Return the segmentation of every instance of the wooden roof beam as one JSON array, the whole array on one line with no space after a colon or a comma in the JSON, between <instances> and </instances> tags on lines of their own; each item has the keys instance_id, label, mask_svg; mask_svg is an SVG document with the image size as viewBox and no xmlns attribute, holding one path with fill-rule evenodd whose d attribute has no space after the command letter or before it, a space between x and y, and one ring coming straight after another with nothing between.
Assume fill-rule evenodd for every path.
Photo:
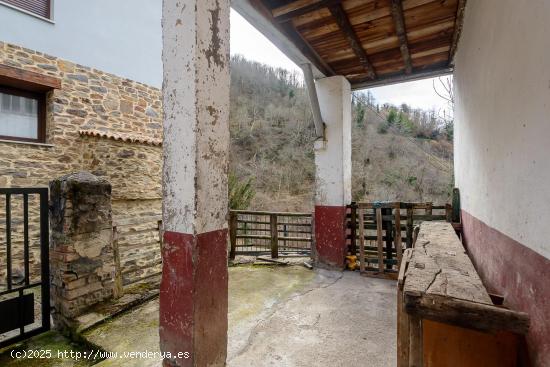
<instances>
[{"instance_id":1,"label":"wooden roof beam","mask_svg":"<svg viewBox=\"0 0 550 367\"><path fill-rule=\"evenodd\" d=\"M396 31L400 44L400 48L401 52L405 65L405 74L411 74L413 70L412 61L409 49L406 30L405 26L403 9L402 0L392 0L391 9L392 15L394 22Z\"/></svg>"},{"instance_id":2,"label":"wooden roof beam","mask_svg":"<svg viewBox=\"0 0 550 367\"><path fill-rule=\"evenodd\" d=\"M463 25L464 14L466 5L466 0L459 0L457 6L457 11L455 20L455 24L452 44L449 53L449 65L453 65L454 59L454 55L455 55Z\"/></svg>"},{"instance_id":3,"label":"wooden roof beam","mask_svg":"<svg viewBox=\"0 0 550 367\"><path fill-rule=\"evenodd\" d=\"M329 7L329 9L336 22L343 33L345 38L348 42L350 46L355 54L359 59L361 63L366 70L368 75L372 79L376 79L376 74L366 52L362 46L360 41L357 36L341 4L337 4Z\"/></svg>"},{"instance_id":4,"label":"wooden roof beam","mask_svg":"<svg viewBox=\"0 0 550 367\"><path fill-rule=\"evenodd\" d=\"M0 65L0 84L11 87L16 88L38 92L46 92L55 89L61 89L61 79L47 75L9 66L5 65Z\"/></svg>"},{"instance_id":5,"label":"wooden roof beam","mask_svg":"<svg viewBox=\"0 0 550 367\"><path fill-rule=\"evenodd\" d=\"M310 13L318 10L324 8L334 5L340 4L343 0L309 0L305 1L296 1L290 4L285 5L274 9L272 11L273 16L277 22L286 22L291 20L296 17Z\"/></svg>"},{"instance_id":6,"label":"wooden roof beam","mask_svg":"<svg viewBox=\"0 0 550 367\"><path fill-rule=\"evenodd\" d=\"M291 58L296 64L301 64L306 61L312 63L319 72L325 76L332 76L336 75L335 71L331 68L329 64L323 60L313 47L304 39L291 23L279 23L274 20L272 12L270 8L265 0L233 0L232 5L233 7L237 5L241 10L246 9L245 4L249 7L248 11L253 13L255 17L262 19L272 27L274 32L277 32L291 44L306 60ZM281 47L281 44L277 42L277 36L272 35L275 39L273 41L277 47ZM250 23L254 24L254 20ZM266 36L271 39L270 36Z\"/></svg>"},{"instance_id":7,"label":"wooden roof beam","mask_svg":"<svg viewBox=\"0 0 550 367\"><path fill-rule=\"evenodd\" d=\"M384 86L417 80L432 78L452 74L453 72L453 68L441 65L413 73L408 75L403 73L392 75L383 76L375 80L366 79L356 80L350 80L352 90L358 90L377 87Z\"/></svg>"}]
</instances>

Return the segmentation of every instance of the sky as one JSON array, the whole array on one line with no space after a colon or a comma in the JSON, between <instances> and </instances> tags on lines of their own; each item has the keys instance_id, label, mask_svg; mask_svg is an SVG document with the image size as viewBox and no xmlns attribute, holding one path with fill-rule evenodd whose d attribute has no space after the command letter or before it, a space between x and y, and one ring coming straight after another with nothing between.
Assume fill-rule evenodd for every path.
<instances>
[{"instance_id":1,"label":"sky","mask_svg":"<svg viewBox=\"0 0 550 367\"><path fill-rule=\"evenodd\" d=\"M265 37L236 12L232 8L231 13L231 54L239 54L248 59L260 62L271 66L284 68L293 71L301 72L300 68L289 59L275 46ZM433 82L431 78L423 80L376 88L372 88L371 91L378 103L390 103L395 105L399 105L405 103L415 108L432 109L439 111L447 107L446 101L437 95L433 89Z\"/></svg>"}]
</instances>

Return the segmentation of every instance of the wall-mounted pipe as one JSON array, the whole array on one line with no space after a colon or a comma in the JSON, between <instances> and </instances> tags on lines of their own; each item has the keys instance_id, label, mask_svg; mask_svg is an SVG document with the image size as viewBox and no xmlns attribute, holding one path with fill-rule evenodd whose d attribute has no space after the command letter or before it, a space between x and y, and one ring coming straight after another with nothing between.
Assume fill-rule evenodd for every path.
<instances>
[{"instance_id":1,"label":"wall-mounted pipe","mask_svg":"<svg viewBox=\"0 0 550 367\"><path fill-rule=\"evenodd\" d=\"M312 71L311 64L306 63L301 65L302 71L303 69L304 78L307 88L314 121L316 134L317 138L325 138L324 129L324 123L322 119L320 109L319 102L316 90L315 83Z\"/></svg>"}]
</instances>

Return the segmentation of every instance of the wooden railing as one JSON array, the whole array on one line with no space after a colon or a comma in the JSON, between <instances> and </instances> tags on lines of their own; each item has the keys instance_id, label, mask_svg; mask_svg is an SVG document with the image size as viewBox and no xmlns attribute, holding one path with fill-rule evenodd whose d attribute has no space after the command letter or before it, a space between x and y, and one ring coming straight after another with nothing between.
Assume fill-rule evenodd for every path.
<instances>
[{"instance_id":1,"label":"wooden railing","mask_svg":"<svg viewBox=\"0 0 550 367\"><path fill-rule=\"evenodd\" d=\"M453 215L451 204L439 205L433 205L433 203L376 202L369 203L353 203L348 206L348 254L357 256L360 264L360 272L369 275L395 278L399 268L404 248L411 248L414 241L414 227L424 221L444 220L451 222Z\"/></svg>"},{"instance_id":2,"label":"wooden railing","mask_svg":"<svg viewBox=\"0 0 550 367\"><path fill-rule=\"evenodd\" d=\"M253 211L231 210L229 220L230 242L230 258L234 259L237 254L258 255L270 253L272 258L277 258L280 254L309 256L311 252L312 236L312 215L308 213Z\"/></svg>"}]
</instances>

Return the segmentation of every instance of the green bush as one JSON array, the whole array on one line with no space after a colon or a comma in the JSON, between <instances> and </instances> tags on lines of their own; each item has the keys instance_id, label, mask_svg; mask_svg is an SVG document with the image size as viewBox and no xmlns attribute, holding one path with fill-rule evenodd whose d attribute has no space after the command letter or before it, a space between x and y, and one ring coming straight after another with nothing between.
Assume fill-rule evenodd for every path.
<instances>
[{"instance_id":1,"label":"green bush","mask_svg":"<svg viewBox=\"0 0 550 367\"><path fill-rule=\"evenodd\" d=\"M234 173L230 173L228 178L229 196L229 208L235 210L243 210L249 207L251 202L255 195L255 191L253 187L253 178L248 178L245 182L241 182Z\"/></svg>"},{"instance_id":2,"label":"green bush","mask_svg":"<svg viewBox=\"0 0 550 367\"><path fill-rule=\"evenodd\" d=\"M389 127L387 123L381 123L378 125L378 129L377 129L379 134L386 134L388 131Z\"/></svg>"}]
</instances>

